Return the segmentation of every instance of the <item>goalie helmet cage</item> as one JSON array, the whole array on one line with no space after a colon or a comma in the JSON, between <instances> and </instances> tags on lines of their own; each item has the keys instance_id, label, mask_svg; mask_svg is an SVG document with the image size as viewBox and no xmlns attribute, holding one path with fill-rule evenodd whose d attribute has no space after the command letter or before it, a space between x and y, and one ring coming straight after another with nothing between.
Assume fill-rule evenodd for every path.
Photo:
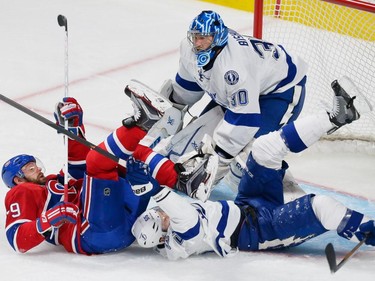
<instances>
[{"instance_id":1,"label":"goalie helmet cage","mask_svg":"<svg viewBox=\"0 0 375 281\"><path fill-rule=\"evenodd\" d=\"M307 92L304 108L301 115L310 114L326 108L323 104L332 104L333 91L330 86L331 82L343 76L349 76L374 107L375 103L375 0L370 1L340 0L255 0L254 13L254 27L253 36L264 40L283 45L289 52L300 55L309 65L308 77L306 86ZM363 151L370 154L375 154L375 113L371 112L363 116L357 121L341 128L331 135L323 138L328 141L333 141L334 146L347 151Z\"/></svg>"}]
</instances>

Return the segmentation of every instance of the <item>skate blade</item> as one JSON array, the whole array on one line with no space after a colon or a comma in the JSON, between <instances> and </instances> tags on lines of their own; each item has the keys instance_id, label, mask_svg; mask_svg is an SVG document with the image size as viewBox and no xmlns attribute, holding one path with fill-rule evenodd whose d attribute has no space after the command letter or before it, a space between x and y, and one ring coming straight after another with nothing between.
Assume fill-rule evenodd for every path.
<instances>
[{"instance_id":1,"label":"skate blade","mask_svg":"<svg viewBox=\"0 0 375 281\"><path fill-rule=\"evenodd\" d=\"M373 106L371 104L365 96L350 78L346 76L344 76L337 80L340 85L350 97L356 97L354 101L354 105L356 109L360 115L370 112L373 110Z\"/></svg>"}]
</instances>

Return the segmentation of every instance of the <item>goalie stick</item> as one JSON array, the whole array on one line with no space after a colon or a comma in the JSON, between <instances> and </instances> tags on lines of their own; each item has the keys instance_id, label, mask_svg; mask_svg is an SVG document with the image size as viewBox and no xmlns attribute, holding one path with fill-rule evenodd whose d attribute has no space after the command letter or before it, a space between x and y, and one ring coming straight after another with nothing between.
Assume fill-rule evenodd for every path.
<instances>
[{"instance_id":1,"label":"goalie stick","mask_svg":"<svg viewBox=\"0 0 375 281\"><path fill-rule=\"evenodd\" d=\"M76 135L62 127L56 124L44 117L14 101L1 94L0 95L0 100L1 100L21 111L25 113L43 123L51 127L57 131L82 144L96 151L106 157L116 162L121 166L126 167L126 162L122 159L121 159L105 150Z\"/></svg>"},{"instance_id":2,"label":"goalie stick","mask_svg":"<svg viewBox=\"0 0 375 281\"><path fill-rule=\"evenodd\" d=\"M336 272L353 256L365 242L367 237L366 237L358 243L352 250L347 253L341 261L337 264L336 259L336 254L333 246L332 243L327 244L325 251L326 257L332 274Z\"/></svg>"}]
</instances>

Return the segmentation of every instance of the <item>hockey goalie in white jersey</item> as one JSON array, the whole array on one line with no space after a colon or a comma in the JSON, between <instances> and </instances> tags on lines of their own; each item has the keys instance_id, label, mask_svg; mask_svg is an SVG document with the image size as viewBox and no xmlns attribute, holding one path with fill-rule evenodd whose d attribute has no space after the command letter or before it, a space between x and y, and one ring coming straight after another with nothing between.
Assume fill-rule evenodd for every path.
<instances>
[{"instance_id":1,"label":"hockey goalie in white jersey","mask_svg":"<svg viewBox=\"0 0 375 281\"><path fill-rule=\"evenodd\" d=\"M153 197L159 207L144 212L136 221L132 228L132 232L141 247L156 247L157 251L169 259L173 260L208 251L214 251L220 256L225 257L237 251L252 251L276 249L298 245L330 230L336 231L339 236L356 241L365 239L366 244L375 246L375 222L363 214L346 207L334 199L324 195L308 194L288 203L284 203L282 180L288 166L283 160L288 152L300 152L318 141L320 137L360 118L360 114L372 109L366 100L362 103L359 95L355 99L347 94L336 80L332 84L335 95L332 111L304 117L286 125L279 130L260 137L255 141L238 188L238 194L235 201L200 202L196 200L192 203L169 189L154 185L158 192ZM144 183L148 184L149 178L147 170L140 170L140 178L144 177Z\"/></svg>"},{"instance_id":2,"label":"hockey goalie in white jersey","mask_svg":"<svg viewBox=\"0 0 375 281\"><path fill-rule=\"evenodd\" d=\"M280 129L283 125L296 119L301 111L304 102L307 65L301 58L290 55L283 47L248 36L243 36L225 26L224 22L218 14L212 11L203 11L192 22L189 28L188 35L181 43L179 69L174 81L165 84L162 93L175 103L191 106L201 99L205 92L211 97L212 101L203 112L217 105L221 106L225 112L222 122L217 126L213 135L213 141L211 145L220 160L216 182L224 176L229 170L229 164L242 150L244 155L243 160L246 161L250 148L253 139L272 131ZM238 177L238 184L241 171L233 171Z\"/></svg>"}]
</instances>

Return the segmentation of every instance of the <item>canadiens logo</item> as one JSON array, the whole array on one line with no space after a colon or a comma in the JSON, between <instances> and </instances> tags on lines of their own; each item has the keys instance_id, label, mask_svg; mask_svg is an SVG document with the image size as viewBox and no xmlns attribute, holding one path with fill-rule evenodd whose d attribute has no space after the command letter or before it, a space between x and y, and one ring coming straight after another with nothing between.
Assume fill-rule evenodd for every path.
<instances>
[{"instance_id":1,"label":"canadiens logo","mask_svg":"<svg viewBox=\"0 0 375 281\"><path fill-rule=\"evenodd\" d=\"M232 70L227 71L224 75L224 78L227 84L232 85L234 85L238 83L239 79L239 75L236 71Z\"/></svg>"}]
</instances>

